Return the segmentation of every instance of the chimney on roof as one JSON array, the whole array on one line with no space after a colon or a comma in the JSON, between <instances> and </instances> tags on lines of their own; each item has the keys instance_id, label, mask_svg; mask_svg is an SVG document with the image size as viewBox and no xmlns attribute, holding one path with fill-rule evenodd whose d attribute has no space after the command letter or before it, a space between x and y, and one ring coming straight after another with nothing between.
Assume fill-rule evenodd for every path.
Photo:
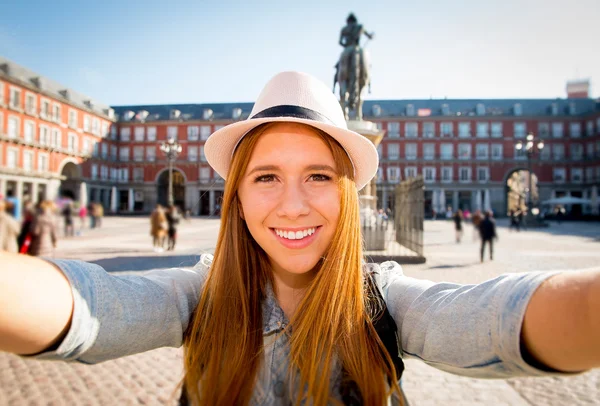
<instances>
[{"instance_id":1,"label":"chimney on roof","mask_svg":"<svg viewBox=\"0 0 600 406\"><path fill-rule=\"evenodd\" d=\"M5 75L9 75L10 73L10 65L7 63L2 63L4 64L0 64L0 71L4 72Z\"/></svg>"},{"instance_id":2,"label":"chimney on roof","mask_svg":"<svg viewBox=\"0 0 600 406\"><path fill-rule=\"evenodd\" d=\"M581 80L575 80L567 82L566 89L568 98L589 98L590 83L590 79L585 79Z\"/></svg>"},{"instance_id":3,"label":"chimney on roof","mask_svg":"<svg viewBox=\"0 0 600 406\"><path fill-rule=\"evenodd\" d=\"M63 89L65 90L60 90L59 92L62 96L64 98L68 100L69 98L70 100L70 96L69 91L68 89Z\"/></svg>"}]
</instances>

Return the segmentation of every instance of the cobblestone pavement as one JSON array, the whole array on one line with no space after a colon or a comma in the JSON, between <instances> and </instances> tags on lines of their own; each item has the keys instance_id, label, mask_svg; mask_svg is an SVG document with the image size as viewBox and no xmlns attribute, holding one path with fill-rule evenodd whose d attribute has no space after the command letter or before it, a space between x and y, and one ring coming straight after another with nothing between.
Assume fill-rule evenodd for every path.
<instances>
[{"instance_id":1,"label":"cobblestone pavement","mask_svg":"<svg viewBox=\"0 0 600 406\"><path fill-rule=\"evenodd\" d=\"M0 405L176 405L176 387L182 373L182 353L180 349L164 348L96 365L54 362L42 362L2 353L0 357ZM411 276L439 281L477 283L503 273L542 270L600 269L600 224L572 223L554 224L548 229L508 233L504 222L500 222L499 241L495 248L494 261L478 262L478 242L472 240L471 230L468 224L462 244L455 243L452 224L445 221L430 221L425 223L425 246L426 264L404 266L405 273ZM412 405L583 405L600 404L600 369L572 377L524 378L506 380L479 380L451 375L414 360L407 360L403 386ZM147 221L137 218L106 218L103 229L85 231L83 236L61 241L54 256L82 259L99 263L111 272L139 272L158 267L191 266L201 252L212 252L218 231L219 220L192 220L183 224L179 233L180 242L175 253L156 253L151 250Z\"/></svg>"}]
</instances>

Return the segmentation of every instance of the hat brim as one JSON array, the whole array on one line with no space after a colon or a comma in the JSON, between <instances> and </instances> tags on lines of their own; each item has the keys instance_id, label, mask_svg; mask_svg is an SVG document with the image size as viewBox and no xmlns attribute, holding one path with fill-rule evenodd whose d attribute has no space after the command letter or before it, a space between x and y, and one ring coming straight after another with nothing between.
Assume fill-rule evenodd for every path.
<instances>
[{"instance_id":1,"label":"hat brim","mask_svg":"<svg viewBox=\"0 0 600 406\"><path fill-rule=\"evenodd\" d=\"M272 122L288 122L305 124L323 131L336 140L346 151L354 167L355 182L358 190L362 189L377 173L379 161L378 153L372 142L361 134L329 124L307 119L291 117L270 117L266 118L250 119L230 124L214 132L207 140L204 147L204 153L209 164L223 179L227 178L235 147L246 134L254 128L262 124Z\"/></svg>"}]
</instances>

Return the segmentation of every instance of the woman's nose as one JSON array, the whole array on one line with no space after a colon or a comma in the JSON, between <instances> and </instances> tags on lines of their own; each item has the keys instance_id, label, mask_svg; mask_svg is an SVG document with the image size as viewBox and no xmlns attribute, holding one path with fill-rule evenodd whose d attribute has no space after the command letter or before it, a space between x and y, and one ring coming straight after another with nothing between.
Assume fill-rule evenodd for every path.
<instances>
[{"instance_id":1,"label":"woman's nose","mask_svg":"<svg viewBox=\"0 0 600 406\"><path fill-rule=\"evenodd\" d=\"M283 217L287 217L292 220L304 215L308 214L310 210L306 192L301 185L295 184L287 184L280 198L279 206L277 211L277 215Z\"/></svg>"}]
</instances>

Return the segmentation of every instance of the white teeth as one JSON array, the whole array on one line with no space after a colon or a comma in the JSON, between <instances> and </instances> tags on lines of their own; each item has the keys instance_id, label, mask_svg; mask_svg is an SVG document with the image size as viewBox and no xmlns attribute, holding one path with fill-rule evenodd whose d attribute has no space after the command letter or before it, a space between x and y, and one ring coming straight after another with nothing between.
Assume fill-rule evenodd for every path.
<instances>
[{"instance_id":1,"label":"white teeth","mask_svg":"<svg viewBox=\"0 0 600 406\"><path fill-rule=\"evenodd\" d=\"M281 230L275 229L276 235L291 240L298 240L314 234L316 230L315 228L309 228L311 229L307 229L300 231L295 231L297 232L291 231Z\"/></svg>"}]
</instances>

